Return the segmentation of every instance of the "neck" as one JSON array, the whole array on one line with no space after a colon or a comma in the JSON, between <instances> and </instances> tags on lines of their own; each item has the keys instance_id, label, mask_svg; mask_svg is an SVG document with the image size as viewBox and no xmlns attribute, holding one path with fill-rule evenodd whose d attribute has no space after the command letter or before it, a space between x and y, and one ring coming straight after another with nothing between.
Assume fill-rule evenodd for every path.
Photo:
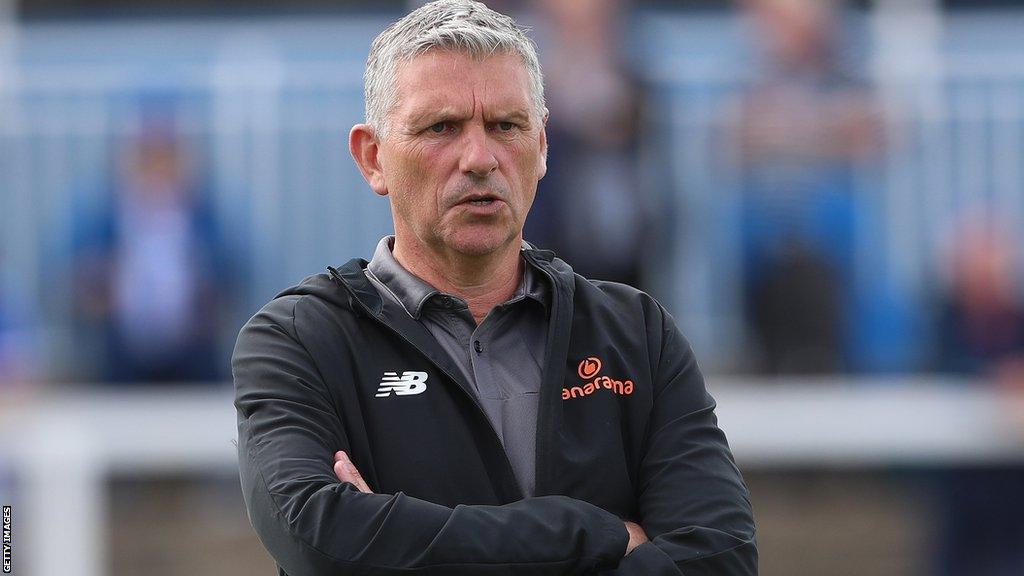
<instances>
[{"instance_id":1,"label":"neck","mask_svg":"<svg viewBox=\"0 0 1024 576\"><path fill-rule=\"evenodd\" d=\"M407 270L441 291L458 296L466 301L475 320L479 324L493 308L511 298L519 284L523 272L520 255L521 238L490 254L472 256L448 251L438 252L421 245L404 242L396 235L393 251L394 258Z\"/></svg>"}]
</instances>

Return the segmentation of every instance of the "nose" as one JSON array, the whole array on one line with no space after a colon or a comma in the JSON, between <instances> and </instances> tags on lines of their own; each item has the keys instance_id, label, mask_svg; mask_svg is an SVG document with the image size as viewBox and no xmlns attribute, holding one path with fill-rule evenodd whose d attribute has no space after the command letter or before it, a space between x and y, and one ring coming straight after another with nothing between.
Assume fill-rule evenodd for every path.
<instances>
[{"instance_id":1,"label":"nose","mask_svg":"<svg viewBox=\"0 0 1024 576\"><path fill-rule=\"evenodd\" d=\"M460 169L463 173L479 177L486 177L498 167L498 161L490 148L491 143L484 128L480 126L472 126L464 131L463 149L460 164Z\"/></svg>"}]
</instances>

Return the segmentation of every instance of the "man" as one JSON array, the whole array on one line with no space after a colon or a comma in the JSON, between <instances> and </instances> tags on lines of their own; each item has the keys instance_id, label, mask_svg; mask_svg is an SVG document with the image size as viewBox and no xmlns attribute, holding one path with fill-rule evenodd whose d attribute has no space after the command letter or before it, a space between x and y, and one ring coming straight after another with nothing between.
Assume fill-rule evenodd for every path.
<instances>
[{"instance_id":1,"label":"man","mask_svg":"<svg viewBox=\"0 0 1024 576\"><path fill-rule=\"evenodd\" d=\"M350 131L350 150L373 191L390 198L396 234L381 241L370 263L358 258L281 293L242 328L233 358L242 487L252 523L282 572L293 576L321 574L658 574L756 574L754 528L747 492L732 459L690 349L665 310L650 297L630 287L575 277L569 265L523 242L521 229L546 166L545 112L541 76L534 47L511 20L474 1L441 0L423 6L384 31L373 43L366 70L366 121Z\"/></svg>"}]
</instances>

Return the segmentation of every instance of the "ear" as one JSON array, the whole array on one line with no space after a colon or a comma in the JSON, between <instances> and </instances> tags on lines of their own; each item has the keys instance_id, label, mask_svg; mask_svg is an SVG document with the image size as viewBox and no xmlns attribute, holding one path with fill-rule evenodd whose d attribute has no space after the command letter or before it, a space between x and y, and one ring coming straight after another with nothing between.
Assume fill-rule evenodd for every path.
<instances>
[{"instance_id":1,"label":"ear","mask_svg":"<svg viewBox=\"0 0 1024 576\"><path fill-rule=\"evenodd\" d=\"M349 146L351 155L363 176L375 193L383 196L388 194L383 172L380 165L379 159L380 143L373 128L367 124L356 124L351 130L349 136Z\"/></svg>"},{"instance_id":2,"label":"ear","mask_svg":"<svg viewBox=\"0 0 1024 576\"><path fill-rule=\"evenodd\" d=\"M547 110L545 111L539 136L540 155L538 169L538 180L542 179L546 173L547 167L547 158L548 148L546 136L546 125L550 116Z\"/></svg>"}]
</instances>

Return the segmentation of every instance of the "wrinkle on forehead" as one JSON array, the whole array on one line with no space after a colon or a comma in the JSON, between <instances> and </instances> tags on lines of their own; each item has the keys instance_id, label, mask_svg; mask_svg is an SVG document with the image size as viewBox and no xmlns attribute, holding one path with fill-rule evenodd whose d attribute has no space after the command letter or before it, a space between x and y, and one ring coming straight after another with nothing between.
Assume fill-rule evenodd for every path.
<instances>
[{"instance_id":1,"label":"wrinkle on forehead","mask_svg":"<svg viewBox=\"0 0 1024 576\"><path fill-rule=\"evenodd\" d=\"M399 124L405 126L419 125L430 118L437 117L444 119L464 119L484 115L485 119L492 117L496 118L521 114L529 118L532 107L532 99L526 70L517 55L500 53L487 57L477 57L459 52L439 51L430 51L415 58L401 67L396 84L400 89L393 112L397 114ZM504 79L481 78L476 74L468 74L463 71L464 58L470 58L478 65L491 58L514 59L519 80L517 89L506 89L503 85ZM464 85L469 82L473 82L468 91L451 92L448 88L451 84ZM442 57L449 62L438 62Z\"/></svg>"}]
</instances>

